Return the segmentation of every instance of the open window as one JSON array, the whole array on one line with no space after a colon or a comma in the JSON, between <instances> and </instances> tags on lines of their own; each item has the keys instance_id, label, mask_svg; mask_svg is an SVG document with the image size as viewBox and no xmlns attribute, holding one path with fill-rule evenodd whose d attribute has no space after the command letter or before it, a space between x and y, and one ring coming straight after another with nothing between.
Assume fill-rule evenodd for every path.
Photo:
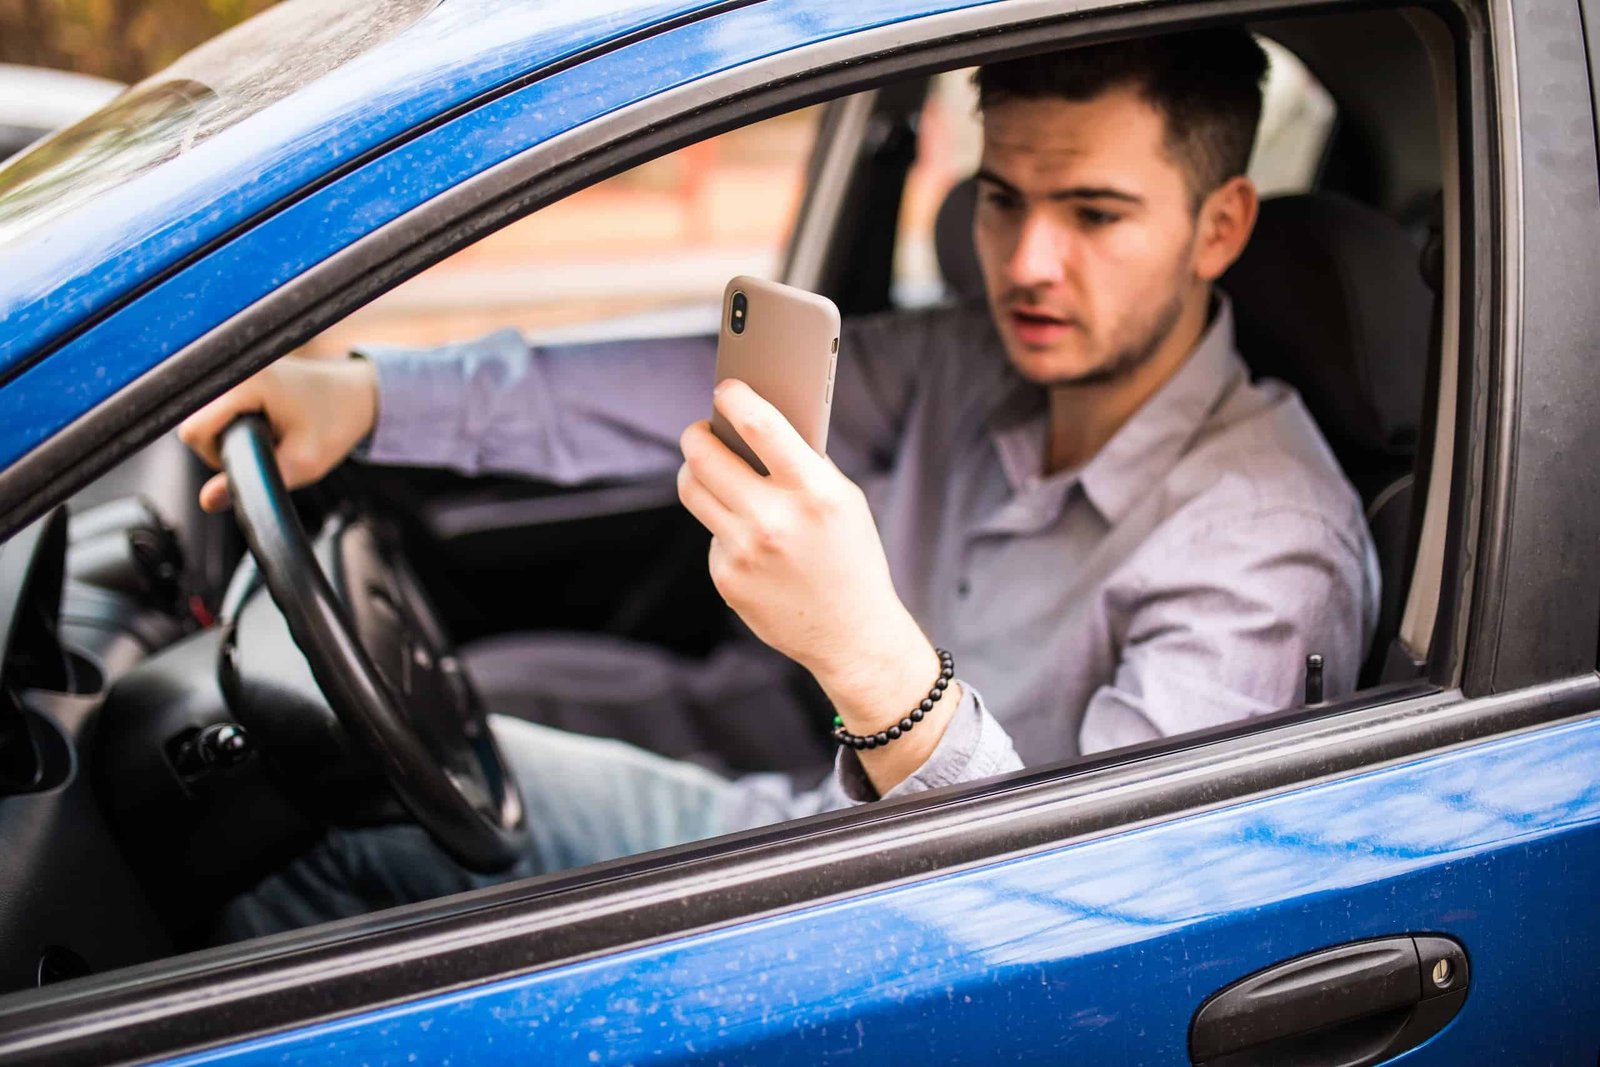
<instances>
[{"instance_id":1,"label":"open window","mask_svg":"<svg viewBox=\"0 0 1600 1067\"><path fill-rule=\"evenodd\" d=\"M535 344L572 344L715 333L722 285L734 274L777 275L799 212L822 109L801 108L695 142L573 193L442 261L311 340L304 353L339 358L364 345L443 345L511 328ZM498 711L514 705L525 695L527 632L579 632L654 646L680 655L705 656L727 636L726 618L702 571L708 535L680 508L671 476L559 488L521 478L464 477L442 470L366 468L359 475L372 494L395 500L423 579L444 611L454 639L465 646L483 697ZM703 747L699 731L671 728L657 738L675 756ZM707 754L719 766L731 755L739 766L781 758L781 745L758 752ZM642 383L616 382L617 389L642 388Z\"/></svg>"},{"instance_id":2,"label":"open window","mask_svg":"<svg viewBox=\"0 0 1600 1067\"><path fill-rule=\"evenodd\" d=\"M790 240L805 184L807 160L815 143L819 112L808 107L693 143L581 190L486 237L356 312L306 346L307 353L342 355L359 344L444 344L507 327L539 340L593 340L715 331L721 283L734 274L775 275Z\"/></svg>"},{"instance_id":3,"label":"open window","mask_svg":"<svg viewBox=\"0 0 1600 1067\"><path fill-rule=\"evenodd\" d=\"M1271 44L1275 72L1255 167L1274 200L1263 215L1265 259L1224 283L1254 336L1243 354L1254 372L1294 383L1366 505L1386 589L1377 637L1356 693L1334 706L1288 707L1248 723L1031 769L1027 777L966 785L961 796L982 801L1019 788L1067 783L1123 760L1192 752L1230 738L1434 692L1459 680L1448 587L1465 563L1447 554L1456 420L1462 254L1452 35L1433 14L1384 10L1259 20L1251 28ZM516 179L552 202L511 225L465 213L405 250L424 259L476 228L489 231L478 243L353 312L309 342L314 353L335 356L367 342L436 343L506 325L553 342L705 331L715 320L722 282L737 271L778 274L832 295L848 314L961 299L972 268L954 180L969 172L972 131L964 70L998 49L1043 48L1043 38L1007 43L1005 37L944 42L944 54L908 57L870 72L784 93L780 78L757 108L773 117L737 128L733 112L669 111L619 134L611 156L580 175L547 158ZM471 486L452 476L369 471L356 479L360 491L396 502L402 537L468 659L514 665L520 634L557 628L658 646L664 655L708 658L729 635L704 576L704 536L675 509L670 485L524 486L502 478ZM141 956L150 960L206 944L205 911L239 888L241 864L255 874L305 848L316 832L281 798L228 797L225 778L200 787L172 771L209 716L228 716L221 692L172 700L165 684L189 671L211 683L213 663L193 658L192 634L102 671L131 730L113 735L168 787L118 805L116 778L98 780L94 800L117 809L120 847L132 855L161 844L161 863L133 863L143 893L156 900L184 882L184 928L151 937ZM536 895L733 855L725 840L521 884L371 920L405 937L410 923L457 922L477 907L537 908ZM738 849L860 830L878 816L871 808L740 839ZM788 725L804 743L784 743L782 770L800 774L829 755L825 709ZM758 770L762 756L704 747L719 735L714 722L698 724L690 745L660 749L726 770ZM213 852L199 845L242 811L244 831ZM361 922L305 935L304 946L379 929ZM323 303L287 332L303 339L330 314ZM283 352L235 354L226 378ZM649 746L652 735L626 724L606 733ZM931 811L957 794L949 792L895 809ZM1312 304L1289 305L1294 287L1317 287ZM1344 271L1360 274L1361 292L1340 290ZM244 950L217 950L207 964L240 959ZM349 305L372 295L347 279ZM253 775L249 788L271 791L270 776ZM196 590L202 603L219 600L221 588ZM93 969L92 953L64 945Z\"/></svg>"}]
</instances>

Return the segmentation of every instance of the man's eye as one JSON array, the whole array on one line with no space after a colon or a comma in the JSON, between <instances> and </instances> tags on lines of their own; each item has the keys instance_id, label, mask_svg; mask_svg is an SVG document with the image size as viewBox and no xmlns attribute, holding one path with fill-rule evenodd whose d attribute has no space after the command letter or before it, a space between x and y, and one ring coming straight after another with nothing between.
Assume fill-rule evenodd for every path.
<instances>
[{"instance_id":1,"label":"man's eye","mask_svg":"<svg viewBox=\"0 0 1600 1067\"><path fill-rule=\"evenodd\" d=\"M1119 220L1121 216L1113 213L1086 207L1080 207L1077 212L1078 218L1081 224L1088 228L1096 228L1106 226Z\"/></svg>"},{"instance_id":2,"label":"man's eye","mask_svg":"<svg viewBox=\"0 0 1600 1067\"><path fill-rule=\"evenodd\" d=\"M983 195L983 202L1002 211L1016 210L1018 204L1017 198L1008 193L997 191L991 191Z\"/></svg>"}]
</instances>

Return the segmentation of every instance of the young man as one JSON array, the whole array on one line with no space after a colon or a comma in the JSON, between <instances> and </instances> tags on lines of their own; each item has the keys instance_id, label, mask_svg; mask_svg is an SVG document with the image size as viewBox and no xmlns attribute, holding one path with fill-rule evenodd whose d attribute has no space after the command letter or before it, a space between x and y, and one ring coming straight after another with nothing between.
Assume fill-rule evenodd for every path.
<instances>
[{"instance_id":1,"label":"young man","mask_svg":"<svg viewBox=\"0 0 1600 1067\"><path fill-rule=\"evenodd\" d=\"M1377 568L1358 500L1295 394L1277 383L1252 384L1233 346L1230 306L1212 286L1244 248L1256 216L1257 192L1244 174L1259 114L1265 56L1244 31L1211 31L1090 47L985 67L977 76L985 135L974 233L989 307L891 314L847 325L841 342L830 459L811 452L777 412L741 383L724 383L713 400L772 471L762 478L718 442L702 418L715 355L708 338L534 350L510 332L440 351L393 350L333 363L285 359L186 421L182 436L215 464L217 433L240 412L264 408L280 437L280 460L291 485L318 479L369 435L371 460L517 472L562 482L655 475L677 466L680 499L714 534L708 566L719 591L756 637L813 675L848 733L874 740L842 747L832 780L802 795L771 774L728 780L618 744L498 719L495 728L523 783L535 842L519 873L554 869L833 807L976 779L1051 760L1235 720L1294 704L1306 652L1325 653L1334 694L1351 689L1377 610ZM339 856L337 881L315 875L329 866L314 856L234 909L235 930L259 931L474 884L437 855L396 884L397 857L430 851L414 828L331 834L321 853ZM944 671L934 643L954 651L956 671L941 699L928 701ZM221 506L226 488L216 479L202 491L206 507Z\"/></svg>"}]
</instances>

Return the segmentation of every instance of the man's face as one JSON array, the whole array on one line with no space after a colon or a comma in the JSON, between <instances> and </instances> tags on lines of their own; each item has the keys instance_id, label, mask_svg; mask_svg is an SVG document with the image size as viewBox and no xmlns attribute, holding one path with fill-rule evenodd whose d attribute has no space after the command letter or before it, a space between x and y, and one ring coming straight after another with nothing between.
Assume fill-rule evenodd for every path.
<instances>
[{"instance_id":1,"label":"man's face","mask_svg":"<svg viewBox=\"0 0 1600 1067\"><path fill-rule=\"evenodd\" d=\"M1056 99L1003 101L986 108L975 237L991 309L1013 365L1027 379L1045 385L1106 381L1140 364L1174 328L1186 299L1204 290L1193 269L1195 226L1192 196L1183 171L1164 149L1164 118L1132 89L1118 88L1084 103Z\"/></svg>"}]
</instances>

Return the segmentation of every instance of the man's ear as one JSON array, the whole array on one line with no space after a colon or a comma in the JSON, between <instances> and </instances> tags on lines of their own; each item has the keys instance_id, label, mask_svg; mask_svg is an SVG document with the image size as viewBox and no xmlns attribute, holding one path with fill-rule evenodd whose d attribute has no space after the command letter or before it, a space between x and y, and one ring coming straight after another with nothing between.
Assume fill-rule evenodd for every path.
<instances>
[{"instance_id":1,"label":"man's ear","mask_svg":"<svg viewBox=\"0 0 1600 1067\"><path fill-rule=\"evenodd\" d=\"M1203 281L1214 282L1229 268L1242 252L1253 230L1259 209L1259 196L1253 182L1245 176L1236 176L1213 190L1202 203L1198 214L1195 250L1195 273Z\"/></svg>"}]
</instances>

